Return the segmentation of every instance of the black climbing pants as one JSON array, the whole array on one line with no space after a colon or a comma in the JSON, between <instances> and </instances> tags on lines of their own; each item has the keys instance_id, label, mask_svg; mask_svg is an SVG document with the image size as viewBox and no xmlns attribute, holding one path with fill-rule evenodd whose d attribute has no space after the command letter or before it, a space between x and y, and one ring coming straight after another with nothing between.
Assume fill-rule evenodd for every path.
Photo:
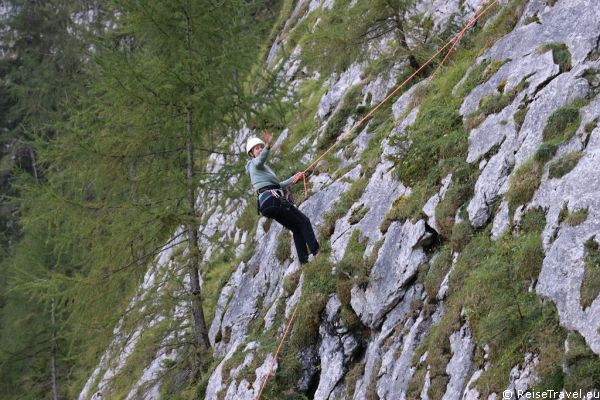
<instances>
[{"instance_id":1,"label":"black climbing pants","mask_svg":"<svg viewBox=\"0 0 600 400\"><path fill-rule=\"evenodd\" d=\"M319 251L319 245L317 241L309 218L305 215L296 207L284 199L280 199L268 194L266 199L262 203L260 207L260 212L263 216L274 219L288 230L292 231L296 251L299 261L303 264L308 262L308 258L307 245L310 252L314 255Z\"/></svg>"}]
</instances>

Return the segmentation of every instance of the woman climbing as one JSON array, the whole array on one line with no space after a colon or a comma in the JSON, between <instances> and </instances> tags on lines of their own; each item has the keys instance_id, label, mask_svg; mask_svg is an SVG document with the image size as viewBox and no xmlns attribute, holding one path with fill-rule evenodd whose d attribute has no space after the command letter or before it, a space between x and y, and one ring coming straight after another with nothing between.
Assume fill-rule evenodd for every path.
<instances>
[{"instance_id":1,"label":"woman climbing","mask_svg":"<svg viewBox=\"0 0 600 400\"><path fill-rule=\"evenodd\" d=\"M297 173L292 177L280 182L272 170L266 164L273 138L270 132L264 131L261 136L263 140L255 137L249 139L246 144L246 151L250 158L245 168L250 176L253 187L258 196L258 209L263 216L274 219L287 229L292 231L297 255L301 264L308 263L308 255L307 246L311 254L316 255L319 249L319 245L317 241L309 218L296 207L284 198L283 189L296 183L304 177L302 172Z\"/></svg>"}]
</instances>

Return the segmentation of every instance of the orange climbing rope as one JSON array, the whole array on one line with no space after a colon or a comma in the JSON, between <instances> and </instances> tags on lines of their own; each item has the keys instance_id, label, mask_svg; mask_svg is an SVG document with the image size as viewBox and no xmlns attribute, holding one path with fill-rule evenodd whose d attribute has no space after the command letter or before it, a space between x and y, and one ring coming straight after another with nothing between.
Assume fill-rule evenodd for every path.
<instances>
[{"instance_id":1,"label":"orange climbing rope","mask_svg":"<svg viewBox=\"0 0 600 400\"><path fill-rule=\"evenodd\" d=\"M451 47L447 54L431 76L432 78L447 59L465 33L475 22L500 0L493 0L484 10L472 17L461 31L459 31L455 37L450 40L442 47L425 63L411 75L407 78L363 117L362 119L357 122L347 131L338 137L335 143L332 145L303 171L303 176L305 195L307 195L307 188L306 173L311 169L336 147L343 139L368 119L384 104L396 94L410 81L420 72L426 67L440 54L451 45ZM296 304L285 329L284 334L279 343L268 371L258 393L256 400L260 400L266 386L271 375L281 349L289 333L297 314L298 304Z\"/></svg>"},{"instance_id":2,"label":"orange climbing rope","mask_svg":"<svg viewBox=\"0 0 600 400\"><path fill-rule=\"evenodd\" d=\"M260 390L256 399L258 400L260 399L265 388L268 382L269 378L272 373L272 371L277 360L278 355L281 349L283 344L289 333L291 327L295 319L298 308L298 304L296 304L287 325L282 338L279 343L268 371L262 384Z\"/></svg>"},{"instance_id":3,"label":"orange climbing rope","mask_svg":"<svg viewBox=\"0 0 600 400\"><path fill-rule=\"evenodd\" d=\"M447 59L452 50L465 33L475 22L500 0L493 0L485 9L471 18L465 26L459 31L455 37L450 40L443 46L427 61L399 85L387 96L381 101L362 118L357 122L347 131L338 137L336 141L320 156L303 171L303 176L305 191L305 196L307 196L307 192L306 173L313 168L326 156L347 136L367 120L384 104L395 95L410 81L426 67L433 62L438 55L444 51L447 47L452 46L452 48L443 61Z\"/></svg>"}]
</instances>

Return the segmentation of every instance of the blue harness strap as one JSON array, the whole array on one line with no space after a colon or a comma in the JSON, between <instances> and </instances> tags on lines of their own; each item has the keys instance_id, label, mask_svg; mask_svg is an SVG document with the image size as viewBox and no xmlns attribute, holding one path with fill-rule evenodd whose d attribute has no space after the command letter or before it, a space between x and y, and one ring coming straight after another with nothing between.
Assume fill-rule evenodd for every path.
<instances>
[{"instance_id":1,"label":"blue harness strap","mask_svg":"<svg viewBox=\"0 0 600 400\"><path fill-rule=\"evenodd\" d=\"M259 204L259 208L262 208L262 206L267 199L271 197L274 197L278 199L282 199L284 196L283 190L279 189L271 189L273 190L268 190L261 193L258 197Z\"/></svg>"}]
</instances>

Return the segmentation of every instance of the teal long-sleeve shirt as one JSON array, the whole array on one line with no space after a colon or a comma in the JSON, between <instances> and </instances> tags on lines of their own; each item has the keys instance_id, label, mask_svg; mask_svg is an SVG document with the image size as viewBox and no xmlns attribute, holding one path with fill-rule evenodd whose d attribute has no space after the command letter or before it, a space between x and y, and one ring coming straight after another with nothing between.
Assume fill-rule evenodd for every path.
<instances>
[{"instance_id":1,"label":"teal long-sleeve shirt","mask_svg":"<svg viewBox=\"0 0 600 400\"><path fill-rule=\"evenodd\" d=\"M270 150L268 147L264 147L259 157L253 158L248 161L246 165L246 170L250 176L251 182L255 191L266 186L275 185L279 185L282 189L287 187L292 183L293 177L291 177L283 181L279 181L276 175L266 163Z\"/></svg>"}]
</instances>

